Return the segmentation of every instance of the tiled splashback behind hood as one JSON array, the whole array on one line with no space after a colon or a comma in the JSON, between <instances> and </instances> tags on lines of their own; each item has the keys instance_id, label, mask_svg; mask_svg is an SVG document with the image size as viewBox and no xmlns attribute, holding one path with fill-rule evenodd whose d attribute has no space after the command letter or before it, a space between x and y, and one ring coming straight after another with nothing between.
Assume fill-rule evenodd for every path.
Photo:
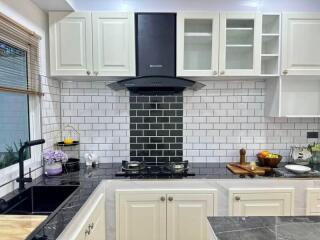
<instances>
[{"instance_id":1,"label":"tiled splashback behind hood","mask_svg":"<svg viewBox=\"0 0 320 240\"><path fill-rule=\"evenodd\" d=\"M253 161L256 153L262 149L267 149L288 157L291 145L304 145L315 140L307 140L306 131L320 131L319 119L313 118L272 118L264 117L264 108L265 82L261 80L222 80L216 81L208 80L202 82L207 86L198 91L187 90L183 92L183 159L198 162L224 162L239 160L239 149L243 147L247 149L248 159ZM86 152L93 152L99 155L101 162L119 162L123 160L130 160L130 95L128 91L114 91L107 87L105 82L87 81L61 82L61 117L62 125L71 124L81 131L81 156Z\"/></svg>"},{"instance_id":2,"label":"tiled splashback behind hood","mask_svg":"<svg viewBox=\"0 0 320 240\"><path fill-rule=\"evenodd\" d=\"M149 95L130 93L130 160L154 162L182 161L183 149L183 96L181 92L173 95Z\"/></svg>"}]
</instances>

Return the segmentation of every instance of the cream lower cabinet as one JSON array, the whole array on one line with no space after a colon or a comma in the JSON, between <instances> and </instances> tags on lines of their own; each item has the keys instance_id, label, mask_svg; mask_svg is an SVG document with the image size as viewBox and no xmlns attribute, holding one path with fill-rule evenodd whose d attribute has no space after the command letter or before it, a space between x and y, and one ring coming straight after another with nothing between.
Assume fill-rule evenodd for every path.
<instances>
[{"instance_id":1,"label":"cream lower cabinet","mask_svg":"<svg viewBox=\"0 0 320 240\"><path fill-rule=\"evenodd\" d=\"M307 193L306 204L306 215L320 215L320 188L307 188L306 193Z\"/></svg>"},{"instance_id":2,"label":"cream lower cabinet","mask_svg":"<svg viewBox=\"0 0 320 240\"><path fill-rule=\"evenodd\" d=\"M117 212L116 220L117 236L117 240L208 240L207 216L213 216L215 211L216 201L216 194L215 190L178 190L162 191L134 190L130 191L123 190L116 192Z\"/></svg>"},{"instance_id":3,"label":"cream lower cabinet","mask_svg":"<svg viewBox=\"0 0 320 240\"><path fill-rule=\"evenodd\" d=\"M232 216L292 216L294 213L294 188L265 188L263 189L229 189L229 215Z\"/></svg>"},{"instance_id":4,"label":"cream lower cabinet","mask_svg":"<svg viewBox=\"0 0 320 240\"><path fill-rule=\"evenodd\" d=\"M74 219L69 224L65 230L57 239L60 240L106 240L106 220L105 201L105 197L103 193L95 195L90 204L90 206L86 206L80 210L82 216L78 216Z\"/></svg>"}]
</instances>

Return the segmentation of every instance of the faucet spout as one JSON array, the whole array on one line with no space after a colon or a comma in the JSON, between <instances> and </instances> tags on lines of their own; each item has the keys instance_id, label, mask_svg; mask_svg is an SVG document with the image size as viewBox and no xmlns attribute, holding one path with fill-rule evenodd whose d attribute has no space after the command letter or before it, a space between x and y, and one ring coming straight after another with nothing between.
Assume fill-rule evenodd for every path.
<instances>
[{"instance_id":1,"label":"faucet spout","mask_svg":"<svg viewBox=\"0 0 320 240\"><path fill-rule=\"evenodd\" d=\"M25 182L32 182L32 180L31 176L29 178L25 178L24 175L24 162L23 155L26 148L37 145L45 143L45 140L43 139L38 139L40 140L36 140L23 143L25 144L19 149L18 155L19 153L19 178L16 179L16 180L19 184L19 189L20 191L25 189ZM30 173L30 169L29 172ZM30 175L32 174L28 174Z\"/></svg>"}]
</instances>

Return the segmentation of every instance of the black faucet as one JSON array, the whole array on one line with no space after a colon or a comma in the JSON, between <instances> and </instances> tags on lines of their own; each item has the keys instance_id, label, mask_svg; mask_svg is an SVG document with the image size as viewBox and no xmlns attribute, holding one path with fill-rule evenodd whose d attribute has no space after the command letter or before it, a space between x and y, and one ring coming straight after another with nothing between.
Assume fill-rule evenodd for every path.
<instances>
[{"instance_id":1,"label":"black faucet","mask_svg":"<svg viewBox=\"0 0 320 240\"><path fill-rule=\"evenodd\" d=\"M16 179L16 180L19 184L19 189L20 191L25 189L25 182L32 182L32 180L31 176L30 176L27 178L24 177L24 163L23 154L25 149L29 147L45 143L45 140L43 139L38 139L40 140L36 140L23 143L25 144L19 149L19 178ZM30 171L28 172L30 173ZM30 175L32 174L28 174Z\"/></svg>"}]
</instances>

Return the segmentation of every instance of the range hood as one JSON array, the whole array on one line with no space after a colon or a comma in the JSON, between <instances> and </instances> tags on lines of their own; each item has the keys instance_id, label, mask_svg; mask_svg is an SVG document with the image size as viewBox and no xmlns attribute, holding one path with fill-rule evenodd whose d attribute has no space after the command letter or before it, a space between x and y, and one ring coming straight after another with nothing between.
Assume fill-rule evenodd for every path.
<instances>
[{"instance_id":1,"label":"range hood","mask_svg":"<svg viewBox=\"0 0 320 240\"><path fill-rule=\"evenodd\" d=\"M122 80L107 85L114 90L130 89L130 91L137 92L143 91L144 92L158 92L162 91L169 92L178 92L182 91L187 88L190 89L197 90L205 86L204 84L190 80L182 78L177 77L161 76L146 76L142 77L139 77Z\"/></svg>"},{"instance_id":2,"label":"range hood","mask_svg":"<svg viewBox=\"0 0 320 240\"><path fill-rule=\"evenodd\" d=\"M141 91L146 92L146 91L154 93L159 91L174 92L182 91L186 88L197 90L201 88L205 85L192 80L176 77L176 13L135 13L136 53L136 72L138 77L118 81L107 85L114 90L128 89L137 92Z\"/></svg>"}]
</instances>

